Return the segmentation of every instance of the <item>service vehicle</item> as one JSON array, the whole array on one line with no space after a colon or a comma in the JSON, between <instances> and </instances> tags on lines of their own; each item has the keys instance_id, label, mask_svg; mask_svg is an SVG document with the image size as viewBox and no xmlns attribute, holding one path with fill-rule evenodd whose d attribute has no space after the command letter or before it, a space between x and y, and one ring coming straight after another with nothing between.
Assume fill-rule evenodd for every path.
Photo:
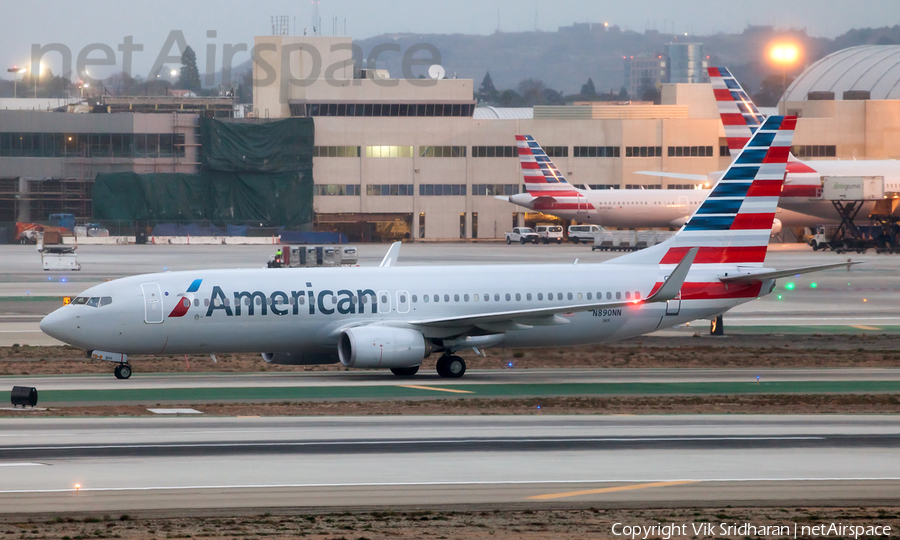
<instances>
[{"instance_id":1,"label":"service vehicle","mask_svg":"<svg viewBox=\"0 0 900 540\"><path fill-rule=\"evenodd\" d=\"M512 231L505 233L506 243L509 244L516 242L523 244L530 243L538 243L540 239L537 233L532 228L526 227L514 227Z\"/></svg>"}]
</instances>

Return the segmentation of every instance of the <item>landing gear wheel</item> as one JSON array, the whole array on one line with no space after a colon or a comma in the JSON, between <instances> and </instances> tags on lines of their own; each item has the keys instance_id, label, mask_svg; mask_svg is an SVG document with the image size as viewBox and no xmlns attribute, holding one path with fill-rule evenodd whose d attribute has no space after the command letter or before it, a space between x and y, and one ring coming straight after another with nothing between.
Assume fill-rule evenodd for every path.
<instances>
[{"instance_id":1,"label":"landing gear wheel","mask_svg":"<svg viewBox=\"0 0 900 540\"><path fill-rule=\"evenodd\" d=\"M420 366L415 366L399 368L391 368L391 371L394 375L402 377L409 377L415 375L418 371Z\"/></svg>"},{"instance_id":2,"label":"landing gear wheel","mask_svg":"<svg viewBox=\"0 0 900 540\"><path fill-rule=\"evenodd\" d=\"M466 370L466 363L461 357L455 356L442 356L437 363L437 371L440 376L446 378L459 378L463 376Z\"/></svg>"},{"instance_id":3,"label":"landing gear wheel","mask_svg":"<svg viewBox=\"0 0 900 540\"><path fill-rule=\"evenodd\" d=\"M117 379L129 379L132 374L132 367L128 364L120 364L115 367L114 374Z\"/></svg>"}]
</instances>

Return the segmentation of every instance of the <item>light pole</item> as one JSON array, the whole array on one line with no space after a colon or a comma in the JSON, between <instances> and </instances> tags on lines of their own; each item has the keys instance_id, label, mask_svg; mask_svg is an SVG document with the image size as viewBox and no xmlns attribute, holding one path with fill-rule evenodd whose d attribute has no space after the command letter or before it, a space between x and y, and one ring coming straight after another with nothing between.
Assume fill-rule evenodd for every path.
<instances>
[{"instance_id":1,"label":"light pole","mask_svg":"<svg viewBox=\"0 0 900 540\"><path fill-rule=\"evenodd\" d=\"M782 68L782 72L783 78L782 83L782 105L780 111L781 114L786 114L786 71L787 67L793 66L798 59L800 54L798 46L790 43L781 43L773 46L770 50L770 58L774 63Z\"/></svg>"},{"instance_id":2,"label":"light pole","mask_svg":"<svg viewBox=\"0 0 900 540\"><path fill-rule=\"evenodd\" d=\"M13 73L14 83L14 98L18 97L17 96L17 75L27 72L26 68L18 68L16 65L11 68L7 69L7 73Z\"/></svg>"}]
</instances>

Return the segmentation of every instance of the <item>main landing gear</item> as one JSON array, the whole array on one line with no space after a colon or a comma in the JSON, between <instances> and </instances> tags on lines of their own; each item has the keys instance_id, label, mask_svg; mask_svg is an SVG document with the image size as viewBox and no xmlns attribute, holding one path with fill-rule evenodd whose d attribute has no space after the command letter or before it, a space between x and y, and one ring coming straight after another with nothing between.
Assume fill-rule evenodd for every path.
<instances>
[{"instance_id":1,"label":"main landing gear","mask_svg":"<svg viewBox=\"0 0 900 540\"><path fill-rule=\"evenodd\" d=\"M446 378L459 378L463 376L466 370L466 362L459 356L444 355L436 362L436 370L439 376Z\"/></svg>"},{"instance_id":2,"label":"main landing gear","mask_svg":"<svg viewBox=\"0 0 900 540\"><path fill-rule=\"evenodd\" d=\"M116 366L114 370L114 374L117 379L129 379L132 374L132 365L125 363L121 363Z\"/></svg>"}]
</instances>

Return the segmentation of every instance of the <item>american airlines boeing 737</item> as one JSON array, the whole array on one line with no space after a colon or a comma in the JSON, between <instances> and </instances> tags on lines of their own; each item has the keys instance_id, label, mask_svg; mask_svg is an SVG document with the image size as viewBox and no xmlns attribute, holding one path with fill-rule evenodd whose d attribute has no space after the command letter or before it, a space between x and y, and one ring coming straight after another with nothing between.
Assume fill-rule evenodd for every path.
<instances>
[{"instance_id":1,"label":"american airlines boeing 737","mask_svg":"<svg viewBox=\"0 0 900 540\"><path fill-rule=\"evenodd\" d=\"M88 351L92 358L116 362L115 376L128 379L132 372L127 355L260 352L267 362L298 365L342 362L347 368L390 369L398 376L412 376L427 355L441 353L436 372L443 377L462 377L467 363L454 353L471 348L565 346L624 339L698 319L715 317L731 308L772 292L776 278L838 266L830 265L778 271L762 268L796 118L772 117L767 120L685 226L676 235L661 244L599 264L406 267L395 265L400 244L392 246L380 267L203 270L142 275L120 279L92 287L42 320L41 329L51 336ZM531 171L543 171L546 164L532 141L520 141L520 154Z\"/></svg>"}]
</instances>

